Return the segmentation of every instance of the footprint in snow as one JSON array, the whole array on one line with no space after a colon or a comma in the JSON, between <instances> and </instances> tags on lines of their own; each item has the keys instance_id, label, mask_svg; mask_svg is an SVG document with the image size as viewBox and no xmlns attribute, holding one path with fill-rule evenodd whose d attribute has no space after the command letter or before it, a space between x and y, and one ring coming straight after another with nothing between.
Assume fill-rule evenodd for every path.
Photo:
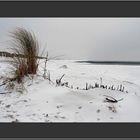
<instances>
[{"instance_id":1,"label":"footprint in snow","mask_svg":"<svg viewBox=\"0 0 140 140\"><path fill-rule=\"evenodd\" d=\"M49 115L47 114L45 114L45 117L49 117Z\"/></svg>"},{"instance_id":2,"label":"footprint in snow","mask_svg":"<svg viewBox=\"0 0 140 140\"><path fill-rule=\"evenodd\" d=\"M67 68L69 67L67 65L63 65L58 68L68 69Z\"/></svg>"},{"instance_id":3,"label":"footprint in snow","mask_svg":"<svg viewBox=\"0 0 140 140\"><path fill-rule=\"evenodd\" d=\"M64 116L60 116L59 113L61 112L57 112L58 115L54 115L53 117L57 119L66 119L66 117Z\"/></svg>"},{"instance_id":4,"label":"footprint in snow","mask_svg":"<svg viewBox=\"0 0 140 140\"><path fill-rule=\"evenodd\" d=\"M57 105L56 108L60 108L64 106L65 105Z\"/></svg>"},{"instance_id":5,"label":"footprint in snow","mask_svg":"<svg viewBox=\"0 0 140 140\"><path fill-rule=\"evenodd\" d=\"M13 115L9 114L8 115L4 117L9 118L13 119L15 117Z\"/></svg>"},{"instance_id":6,"label":"footprint in snow","mask_svg":"<svg viewBox=\"0 0 140 140\"><path fill-rule=\"evenodd\" d=\"M13 112L10 110L6 110L6 112Z\"/></svg>"},{"instance_id":7,"label":"footprint in snow","mask_svg":"<svg viewBox=\"0 0 140 140\"><path fill-rule=\"evenodd\" d=\"M18 111L13 111L11 112L16 113Z\"/></svg>"},{"instance_id":8,"label":"footprint in snow","mask_svg":"<svg viewBox=\"0 0 140 140\"><path fill-rule=\"evenodd\" d=\"M57 114L60 114L60 112L57 112Z\"/></svg>"},{"instance_id":9,"label":"footprint in snow","mask_svg":"<svg viewBox=\"0 0 140 140\"><path fill-rule=\"evenodd\" d=\"M54 118L58 118L57 114L56 116L55 114Z\"/></svg>"},{"instance_id":10,"label":"footprint in snow","mask_svg":"<svg viewBox=\"0 0 140 140\"><path fill-rule=\"evenodd\" d=\"M11 107L11 105L7 105L4 107L9 108Z\"/></svg>"},{"instance_id":11,"label":"footprint in snow","mask_svg":"<svg viewBox=\"0 0 140 140\"><path fill-rule=\"evenodd\" d=\"M100 113L101 110L99 109L95 112Z\"/></svg>"},{"instance_id":12,"label":"footprint in snow","mask_svg":"<svg viewBox=\"0 0 140 140\"><path fill-rule=\"evenodd\" d=\"M48 119L49 115L44 113L42 114L45 118L45 122L46 122L50 121Z\"/></svg>"},{"instance_id":13,"label":"footprint in snow","mask_svg":"<svg viewBox=\"0 0 140 140\"><path fill-rule=\"evenodd\" d=\"M97 121L100 121L100 118L97 118Z\"/></svg>"},{"instance_id":14,"label":"footprint in snow","mask_svg":"<svg viewBox=\"0 0 140 140\"><path fill-rule=\"evenodd\" d=\"M66 119L66 118L67 117L63 116L59 118Z\"/></svg>"},{"instance_id":15,"label":"footprint in snow","mask_svg":"<svg viewBox=\"0 0 140 140\"><path fill-rule=\"evenodd\" d=\"M27 107L32 106L30 105L24 105Z\"/></svg>"},{"instance_id":16,"label":"footprint in snow","mask_svg":"<svg viewBox=\"0 0 140 140\"><path fill-rule=\"evenodd\" d=\"M85 73L81 73L81 75L85 75Z\"/></svg>"},{"instance_id":17,"label":"footprint in snow","mask_svg":"<svg viewBox=\"0 0 140 140\"><path fill-rule=\"evenodd\" d=\"M18 123L20 121L18 119L14 119L16 120L12 121L12 123Z\"/></svg>"},{"instance_id":18,"label":"footprint in snow","mask_svg":"<svg viewBox=\"0 0 140 140\"><path fill-rule=\"evenodd\" d=\"M79 106L78 109L82 109L82 106Z\"/></svg>"},{"instance_id":19,"label":"footprint in snow","mask_svg":"<svg viewBox=\"0 0 140 140\"><path fill-rule=\"evenodd\" d=\"M46 123L47 121L47 123L51 121L49 120L45 120Z\"/></svg>"}]
</instances>

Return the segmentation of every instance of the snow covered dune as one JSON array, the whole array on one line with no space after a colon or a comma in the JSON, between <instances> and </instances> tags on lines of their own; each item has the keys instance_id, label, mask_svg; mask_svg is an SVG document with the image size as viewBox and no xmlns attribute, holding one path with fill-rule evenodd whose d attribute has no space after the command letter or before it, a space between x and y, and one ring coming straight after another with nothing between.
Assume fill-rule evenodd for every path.
<instances>
[{"instance_id":1,"label":"snow covered dune","mask_svg":"<svg viewBox=\"0 0 140 140\"><path fill-rule=\"evenodd\" d=\"M38 75L32 81L25 77L25 81L24 85L26 90L22 93L15 90L12 91L12 93L0 94L0 122L140 122L140 110L138 109L140 105L140 66L106 65L93 65L85 63L77 63L71 60L56 60L47 62L47 70L49 71L51 80L53 84L48 81L49 80L42 78L44 66L43 60L41 63L39 69ZM10 72L8 64L0 61L0 77L10 76ZM86 90L86 84L95 86L95 83L106 85L111 87L113 84L114 90L104 88L100 87ZM66 86L56 86L56 79L60 78L64 74L65 74L62 79L62 83L68 83L68 87ZM111 102L107 102L106 98L112 99L111 97L119 101L115 103ZM119 84L124 87L124 92L117 90ZM0 93L4 92L6 87L2 86L0 88ZM3 78L1 78L0 82L2 82Z\"/></svg>"}]
</instances>

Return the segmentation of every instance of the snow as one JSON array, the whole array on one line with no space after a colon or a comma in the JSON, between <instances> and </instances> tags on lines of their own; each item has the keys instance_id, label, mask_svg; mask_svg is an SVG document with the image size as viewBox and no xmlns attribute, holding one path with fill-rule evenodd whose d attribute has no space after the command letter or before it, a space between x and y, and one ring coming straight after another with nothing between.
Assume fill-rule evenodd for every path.
<instances>
[{"instance_id":1,"label":"snow","mask_svg":"<svg viewBox=\"0 0 140 140\"><path fill-rule=\"evenodd\" d=\"M85 63L77 63L73 60L52 60L47 63L47 69L50 73L50 77L54 84L50 83L48 80L43 78L43 71L44 63L45 62L41 61L39 68L38 74L31 81L27 76L24 80L24 87L25 89L23 93L20 92L15 89L11 92L13 93L0 94L0 122L60 122L140 122L140 111L138 108L140 105L140 66L116 65L97 65ZM116 87L121 84L125 87L124 92L113 90L100 88L96 88L87 90L82 90L86 88L86 83L93 85L97 82L100 84L102 77L102 84L110 86L114 85L115 89ZM0 84L5 77L11 76L11 74L8 63L3 61L4 58L0 58ZM69 88L65 86L56 86L56 79L58 79L64 74L66 75L62 78L62 82L68 82L69 87L73 86L73 88ZM104 102L107 95L112 97L118 100L123 98L124 99L116 103ZM0 86L0 93L8 90L4 86ZM18 88L19 84L16 84L17 89Z\"/></svg>"}]
</instances>

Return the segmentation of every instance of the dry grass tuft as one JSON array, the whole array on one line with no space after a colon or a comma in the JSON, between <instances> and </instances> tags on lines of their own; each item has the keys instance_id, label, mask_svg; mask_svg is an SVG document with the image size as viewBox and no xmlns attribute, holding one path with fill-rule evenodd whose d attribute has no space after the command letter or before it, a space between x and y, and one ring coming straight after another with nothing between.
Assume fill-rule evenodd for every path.
<instances>
[{"instance_id":1,"label":"dry grass tuft","mask_svg":"<svg viewBox=\"0 0 140 140\"><path fill-rule=\"evenodd\" d=\"M39 45L37 40L34 34L35 33L32 33L23 28L17 28L12 32L10 32L10 36L12 39L12 48L13 52L19 56L22 55L22 57L13 57L12 60L13 60L12 63L11 63L14 68L15 73L15 77L18 83L21 83L24 76L30 74L36 74L38 69L39 61L37 58L37 57L39 53Z\"/></svg>"}]
</instances>

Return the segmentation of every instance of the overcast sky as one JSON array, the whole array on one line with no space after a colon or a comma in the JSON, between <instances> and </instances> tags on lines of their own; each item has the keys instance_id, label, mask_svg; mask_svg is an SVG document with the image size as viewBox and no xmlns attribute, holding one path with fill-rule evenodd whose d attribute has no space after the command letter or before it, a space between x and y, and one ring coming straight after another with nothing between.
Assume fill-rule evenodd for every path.
<instances>
[{"instance_id":1,"label":"overcast sky","mask_svg":"<svg viewBox=\"0 0 140 140\"><path fill-rule=\"evenodd\" d=\"M6 47L9 45L7 41L11 39L8 37L9 31L13 31L15 27L23 27L30 30L34 31L37 37L42 48L46 47L52 57L53 56L63 55L62 59L95 60L100 60L104 61L107 60L111 61L115 60L122 61L140 61L140 18L0 18L0 46L1 50L6 50Z\"/></svg>"}]
</instances>

